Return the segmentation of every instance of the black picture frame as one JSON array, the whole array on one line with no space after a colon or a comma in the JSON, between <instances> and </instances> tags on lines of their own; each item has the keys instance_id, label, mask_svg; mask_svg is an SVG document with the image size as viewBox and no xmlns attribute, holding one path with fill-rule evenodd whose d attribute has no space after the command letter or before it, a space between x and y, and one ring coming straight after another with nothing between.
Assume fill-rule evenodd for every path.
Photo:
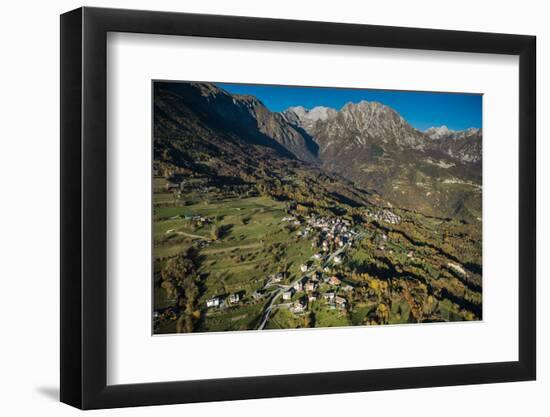
<instances>
[{"instance_id":1,"label":"black picture frame","mask_svg":"<svg viewBox=\"0 0 550 417\"><path fill-rule=\"evenodd\" d=\"M96 8L84 7L61 15L61 355L61 401L82 409L89 409L336 393L532 380L536 378L536 178L536 38L532 36L287 20ZM519 361L506 362L266 376L107 386L107 275L106 271L107 219L107 180L106 41L108 32L121 32L344 45L516 55L519 59Z\"/></svg>"}]
</instances>

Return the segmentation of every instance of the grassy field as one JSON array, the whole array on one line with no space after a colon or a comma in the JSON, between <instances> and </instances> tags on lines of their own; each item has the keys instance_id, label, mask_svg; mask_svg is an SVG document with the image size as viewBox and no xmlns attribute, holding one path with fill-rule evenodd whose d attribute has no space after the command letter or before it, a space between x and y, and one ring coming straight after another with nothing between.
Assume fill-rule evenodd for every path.
<instances>
[{"instance_id":1,"label":"grassy field","mask_svg":"<svg viewBox=\"0 0 550 417\"><path fill-rule=\"evenodd\" d=\"M266 197L256 197L215 200L210 195L210 202L176 206L154 205L154 259L161 260L185 252L189 247L203 240L210 243L200 249L201 260L200 271L203 277L199 305L203 305L211 297L239 292L247 304L252 302L251 296L253 292L264 287L270 274L281 272L282 264L287 270L286 282L300 276L300 265L310 259L313 254L311 243L308 239L300 239L292 232L287 229L282 219L286 214L282 203ZM200 331L237 330L255 324L251 321L258 319L264 304L260 302L254 305L246 304L239 308L232 308L221 313L206 316L200 324ZM162 308L169 305L169 300L165 300L164 290L158 288L155 292L155 308ZM215 239L212 232L214 228L224 231ZM201 216L205 221L194 221ZM158 200L167 201L168 197Z\"/></svg>"},{"instance_id":2,"label":"grassy field","mask_svg":"<svg viewBox=\"0 0 550 417\"><path fill-rule=\"evenodd\" d=\"M308 328L309 327L321 328L326 327L338 327L349 326L351 323L346 311L330 307L320 300L309 305L309 311L298 314L294 314L284 307L279 308L271 317L266 327L268 329Z\"/></svg>"},{"instance_id":3,"label":"grassy field","mask_svg":"<svg viewBox=\"0 0 550 417\"><path fill-rule=\"evenodd\" d=\"M304 327L305 321L305 316L298 316L292 313L286 308L278 308L275 312L271 317L266 326L266 329L282 329L297 328Z\"/></svg>"},{"instance_id":4,"label":"grassy field","mask_svg":"<svg viewBox=\"0 0 550 417\"><path fill-rule=\"evenodd\" d=\"M209 276L205 283L206 290L204 294L205 298L222 293L227 293L243 289L250 293L263 286L269 274L279 272L277 259L283 259L290 264L289 272L293 275L299 274L299 265L313 255L309 242L303 239L290 246L289 241L294 238L282 225L281 220L285 215L281 204L267 198L258 197L245 199L225 200L214 204L189 206L198 215L208 217L213 216L222 217L217 223L217 227L225 227L228 233L220 239L201 251L204 256L203 269ZM213 226L205 226L194 231L186 229L184 224L182 231L209 236L208 229ZM274 251L275 244L280 244L280 248ZM162 229L162 222L158 225Z\"/></svg>"},{"instance_id":5,"label":"grassy field","mask_svg":"<svg viewBox=\"0 0 550 417\"><path fill-rule=\"evenodd\" d=\"M236 307L206 315L201 322L198 331L215 331L217 332L224 331L246 330L255 327L259 318L263 306L260 304L253 304Z\"/></svg>"},{"instance_id":6,"label":"grassy field","mask_svg":"<svg viewBox=\"0 0 550 417\"><path fill-rule=\"evenodd\" d=\"M314 317L314 327L336 327L349 326L351 323L347 313L345 311L335 308L333 309L327 306L322 303L315 303L312 309Z\"/></svg>"}]
</instances>

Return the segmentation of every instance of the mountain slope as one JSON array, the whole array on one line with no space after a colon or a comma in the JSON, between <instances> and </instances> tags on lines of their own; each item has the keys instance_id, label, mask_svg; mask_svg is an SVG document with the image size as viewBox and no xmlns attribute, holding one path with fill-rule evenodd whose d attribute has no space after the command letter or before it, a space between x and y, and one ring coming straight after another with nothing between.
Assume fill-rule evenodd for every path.
<instances>
[{"instance_id":1,"label":"mountain slope","mask_svg":"<svg viewBox=\"0 0 550 417\"><path fill-rule=\"evenodd\" d=\"M158 176L181 178L186 177L207 178L210 184L228 184L232 187L275 195L285 193L292 194L295 201L307 207L322 199L322 206L328 211L338 210L339 202L346 201L353 206L368 204L368 200L381 201L379 197L364 191L359 192L348 180L334 176L329 177L317 166L315 156L308 149L308 135L301 133L283 120L279 114L271 113L256 99L246 96L232 96L221 90L206 84L161 83L155 86L154 117L154 171Z\"/></svg>"},{"instance_id":2,"label":"mountain slope","mask_svg":"<svg viewBox=\"0 0 550 417\"><path fill-rule=\"evenodd\" d=\"M432 146L437 149L441 150L452 158L458 159L463 162L476 163L481 163L482 159L482 129L472 128L466 130L458 131L451 130L444 126L438 127L432 127L425 132L432 141Z\"/></svg>"},{"instance_id":3,"label":"mountain slope","mask_svg":"<svg viewBox=\"0 0 550 417\"><path fill-rule=\"evenodd\" d=\"M411 126L394 109L377 102L348 103L339 111L321 106L308 110L302 107L292 107L280 113L271 112L256 97L231 94L209 83L162 83L155 86L158 99L156 117L166 116L155 128L164 134L172 132L180 136L184 131L198 127L212 131L207 136L224 137L223 145L214 140L208 145L214 148L227 147L231 142L240 148L234 162L238 161L243 155L260 153L262 161L272 157L267 155L272 152L277 156L308 163L311 170L316 166L326 173L337 174L353 182L363 189L374 191L394 205L437 217L455 217L469 221L477 221L481 216L481 130L453 131L443 127L421 132ZM246 163L244 169L250 169L251 164ZM169 113L176 108L177 115ZM173 146L168 140L165 147ZM199 148L206 143L197 143ZM189 159L188 164L196 163Z\"/></svg>"},{"instance_id":4,"label":"mountain slope","mask_svg":"<svg viewBox=\"0 0 550 417\"><path fill-rule=\"evenodd\" d=\"M157 83L155 87L155 94L163 100L158 102L159 110L163 111L168 107L164 104L169 102L171 106L178 108L185 114L191 107L202 125L216 128L228 135L238 136L251 144L267 146L275 150L280 154L289 157L294 157L311 162L316 161L317 146L308 134L285 121L284 117L277 113L270 112L257 98L250 96L232 95L210 83ZM177 121L185 124L185 119Z\"/></svg>"},{"instance_id":5,"label":"mountain slope","mask_svg":"<svg viewBox=\"0 0 550 417\"><path fill-rule=\"evenodd\" d=\"M338 112L326 112L327 116L312 123L303 121L304 117L297 120L319 145L319 160L323 169L338 173L363 187L375 190L396 205L434 216L455 217L475 222L481 215L481 130L455 132L444 128L423 133L410 126L396 111L380 103L363 101L356 104L348 103Z\"/></svg>"}]
</instances>

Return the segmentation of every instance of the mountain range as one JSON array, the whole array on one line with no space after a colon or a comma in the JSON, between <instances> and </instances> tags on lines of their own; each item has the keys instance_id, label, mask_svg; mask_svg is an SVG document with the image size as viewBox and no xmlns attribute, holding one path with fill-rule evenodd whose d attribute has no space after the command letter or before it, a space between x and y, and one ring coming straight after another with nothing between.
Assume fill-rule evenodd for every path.
<instances>
[{"instance_id":1,"label":"mountain range","mask_svg":"<svg viewBox=\"0 0 550 417\"><path fill-rule=\"evenodd\" d=\"M481 216L482 130L474 128L460 131L453 131L444 126L431 128L423 132L412 127L397 111L381 103L364 101L344 105L340 110L319 106L308 110L301 106L291 107L281 112L271 112L257 97L232 94L210 83L164 83L155 83L155 139L155 169L187 169L193 172L209 171L241 181L254 180L273 184L281 174L281 167L298 167L309 170L314 175L327 175L340 177L343 184L350 181L350 191L354 186L394 206L432 216L458 219L470 222L480 221ZM215 157L202 161L196 157L202 153Z\"/></svg>"}]
</instances>

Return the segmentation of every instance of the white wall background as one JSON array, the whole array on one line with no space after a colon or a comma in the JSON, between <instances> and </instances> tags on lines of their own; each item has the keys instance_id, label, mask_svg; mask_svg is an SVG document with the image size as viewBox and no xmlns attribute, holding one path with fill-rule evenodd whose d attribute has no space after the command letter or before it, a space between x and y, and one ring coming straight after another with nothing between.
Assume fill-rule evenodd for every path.
<instances>
[{"instance_id":1,"label":"white wall background","mask_svg":"<svg viewBox=\"0 0 550 417\"><path fill-rule=\"evenodd\" d=\"M34 1L3 4L0 28L1 32L0 147L0 182L3 196L0 206L0 273L2 284L0 295L0 321L2 336L0 347L0 409L3 415L76 415L77 411L58 402L59 270L59 14L82 5L79 1L59 0L54 3ZM550 155L550 146L541 139L549 133L548 122L542 120L550 97L550 85L542 73L548 72L550 32L544 1L526 0L521 2L464 0L457 2L395 0L384 2L358 2L351 0L332 2L285 0L266 2L250 0L203 0L189 3L173 0L149 0L99 1L89 0L85 5L206 13L242 15L434 28L533 34L538 36L538 110L539 234L538 337L539 361L537 382L320 396L100 411L96 415L161 416L179 413L234 416L279 415L287 411L328 416L343 414L429 416L500 415L548 415L550 406L545 395L550 389L550 367L547 354L550 342L550 311L544 306L545 296L550 290L547 278L549 270L543 259L550 249L550 221L540 213L550 210L550 192L542 188L550 181L550 165L541 165Z\"/></svg>"}]
</instances>

